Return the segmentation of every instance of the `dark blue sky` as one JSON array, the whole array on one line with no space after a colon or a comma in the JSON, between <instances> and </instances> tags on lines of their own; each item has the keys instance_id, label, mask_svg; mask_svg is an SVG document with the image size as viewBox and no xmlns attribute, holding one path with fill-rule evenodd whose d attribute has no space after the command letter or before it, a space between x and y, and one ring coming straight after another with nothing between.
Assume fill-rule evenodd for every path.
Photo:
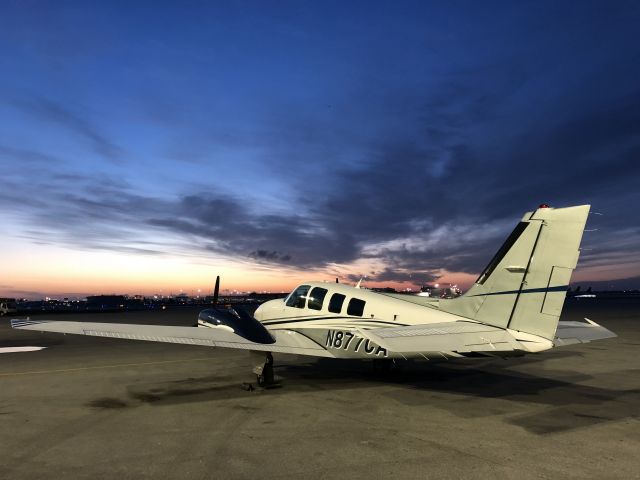
<instances>
[{"instance_id":1,"label":"dark blue sky","mask_svg":"<svg viewBox=\"0 0 640 480\"><path fill-rule=\"evenodd\" d=\"M609 280L640 276L640 5L636 2L55 2L5 1L0 6L0 210L9 228L0 240L0 258L7 264L23 255L52 260L60 251L123 254L137 268L136 258L168 259L187 258L190 264L244 272L246 282L286 270L292 284L306 275L368 276L371 281L418 281L436 278L469 279L483 266L522 213L544 202L557 206L591 203L602 216L593 217L586 235L578 280ZM49 288L39 284L36 261L21 282L18 263L0 283L7 292ZM72 279L83 282L81 270Z\"/></svg>"}]
</instances>

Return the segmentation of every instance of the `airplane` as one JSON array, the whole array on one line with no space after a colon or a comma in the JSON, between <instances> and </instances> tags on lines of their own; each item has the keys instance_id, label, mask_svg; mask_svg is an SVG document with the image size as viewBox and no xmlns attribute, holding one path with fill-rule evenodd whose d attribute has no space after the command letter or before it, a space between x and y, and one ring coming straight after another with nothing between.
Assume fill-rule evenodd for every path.
<instances>
[{"instance_id":1,"label":"airplane","mask_svg":"<svg viewBox=\"0 0 640 480\"><path fill-rule=\"evenodd\" d=\"M469 290L456 298L437 298L378 292L338 283L312 281L301 284L285 298L267 301L259 306L253 316L240 308L216 306L220 279L215 280L214 307L201 311L194 327L15 319L11 323L13 328L29 330L240 349L251 352L258 385L265 387L275 384L272 353L292 354L331 358L390 360L420 358L429 360L468 357L509 357L545 351L555 347L614 337L614 333L585 317L586 322L559 321L571 275L577 264L581 240L591 205L556 208L543 204L533 211L526 213Z\"/></svg>"}]
</instances>

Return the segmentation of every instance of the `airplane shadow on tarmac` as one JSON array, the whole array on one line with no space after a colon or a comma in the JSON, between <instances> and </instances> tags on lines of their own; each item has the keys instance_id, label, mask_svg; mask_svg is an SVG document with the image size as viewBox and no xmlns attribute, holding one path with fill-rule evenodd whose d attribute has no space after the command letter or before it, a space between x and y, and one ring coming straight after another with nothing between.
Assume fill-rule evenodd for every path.
<instances>
[{"instance_id":1,"label":"airplane shadow on tarmac","mask_svg":"<svg viewBox=\"0 0 640 480\"><path fill-rule=\"evenodd\" d=\"M497 359L481 360L476 363L448 361L434 361L427 363L409 363L403 368L382 374L374 372L370 363L359 361L321 359L299 363L276 363L276 376L282 380L282 388L246 392L239 387L244 374L236 375L238 366L226 374L184 379L163 383L130 385L127 392L130 399L98 398L87 405L96 408L127 408L143 404L162 405L242 399L258 395L284 395L303 392L318 394L343 390L382 388L377 394L405 406L426 406L447 411L462 418L502 416L506 422L520 427L534 434L548 434L586 427L604 422L617 421L639 417L640 389L620 389L591 386L611 384L611 373L593 376L567 371L543 369L540 373L554 378L543 377L512 370L512 366L520 366L539 361L536 357L515 359L516 364ZM637 378L639 369L615 372L620 379ZM357 400L349 399L350 407L357 407ZM577 353L567 352L555 354L573 356ZM591 385L576 383L588 381Z\"/></svg>"}]
</instances>

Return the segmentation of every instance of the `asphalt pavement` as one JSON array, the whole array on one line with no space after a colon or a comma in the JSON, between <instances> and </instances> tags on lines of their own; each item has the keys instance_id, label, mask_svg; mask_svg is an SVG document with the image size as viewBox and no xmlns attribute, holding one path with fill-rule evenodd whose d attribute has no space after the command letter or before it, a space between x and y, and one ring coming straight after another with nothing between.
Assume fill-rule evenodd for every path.
<instances>
[{"instance_id":1,"label":"asphalt pavement","mask_svg":"<svg viewBox=\"0 0 640 480\"><path fill-rule=\"evenodd\" d=\"M275 355L276 373L283 380L280 388L247 392L240 388L241 383L252 379L250 358L246 351L11 330L6 319L0 320L0 347L39 346L44 350L0 354L0 479L280 478L467 478L577 478L640 478L640 301L576 299L567 302L562 320L576 320L586 316L617 333L620 337L507 360L490 359L409 363L387 374L375 374L369 362ZM198 309L185 309L117 314L54 315L52 319L188 325L194 323Z\"/></svg>"}]
</instances>

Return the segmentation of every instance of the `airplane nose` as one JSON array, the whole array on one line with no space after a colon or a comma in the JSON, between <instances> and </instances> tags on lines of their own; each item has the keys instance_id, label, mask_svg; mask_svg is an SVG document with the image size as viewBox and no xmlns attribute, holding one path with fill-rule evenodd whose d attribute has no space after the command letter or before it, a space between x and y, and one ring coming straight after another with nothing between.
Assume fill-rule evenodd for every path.
<instances>
[{"instance_id":1,"label":"airplane nose","mask_svg":"<svg viewBox=\"0 0 640 480\"><path fill-rule=\"evenodd\" d=\"M241 308L233 308L221 309L207 309L200 312L199 319L204 321L214 327L221 326L229 327L234 333L252 342L264 344L270 344L275 342L275 339L271 336L263 325Z\"/></svg>"}]
</instances>

